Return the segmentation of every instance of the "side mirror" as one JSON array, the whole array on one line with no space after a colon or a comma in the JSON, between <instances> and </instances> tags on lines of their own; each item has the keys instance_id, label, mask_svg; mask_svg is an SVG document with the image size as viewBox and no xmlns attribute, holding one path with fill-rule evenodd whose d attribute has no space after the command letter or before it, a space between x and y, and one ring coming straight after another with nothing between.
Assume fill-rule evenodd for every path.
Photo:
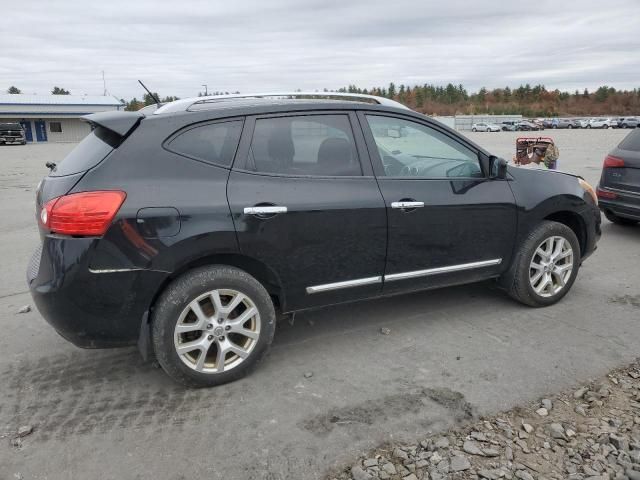
<instances>
[{"instance_id":1,"label":"side mirror","mask_svg":"<svg viewBox=\"0 0 640 480\"><path fill-rule=\"evenodd\" d=\"M490 173L489 178L496 179L506 179L507 173L507 168L508 164L506 160L502 158L494 156L491 156L489 160L489 167Z\"/></svg>"}]
</instances>

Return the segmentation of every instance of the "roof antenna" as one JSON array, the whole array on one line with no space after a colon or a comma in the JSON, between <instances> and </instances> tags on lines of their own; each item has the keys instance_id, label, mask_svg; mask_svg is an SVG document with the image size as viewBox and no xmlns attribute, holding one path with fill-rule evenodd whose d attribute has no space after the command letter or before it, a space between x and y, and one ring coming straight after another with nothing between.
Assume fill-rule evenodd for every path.
<instances>
[{"instance_id":1,"label":"roof antenna","mask_svg":"<svg viewBox=\"0 0 640 480\"><path fill-rule=\"evenodd\" d=\"M155 99L155 101L159 108L160 106L161 108L161 103L157 96L150 91L143 83L141 80L137 80L140 84L147 92L154 101Z\"/></svg>"}]
</instances>

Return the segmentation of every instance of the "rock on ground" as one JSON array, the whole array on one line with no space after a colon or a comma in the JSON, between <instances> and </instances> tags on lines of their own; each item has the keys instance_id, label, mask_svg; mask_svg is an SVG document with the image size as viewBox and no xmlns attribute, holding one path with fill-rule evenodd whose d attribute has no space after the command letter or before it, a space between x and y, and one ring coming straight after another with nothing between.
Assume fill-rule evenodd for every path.
<instances>
[{"instance_id":1,"label":"rock on ground","mask_svg":"<svg viewBox=\"0 0 640 480\"><path fill-rule=\"evenodd\" d=\"M329 478L340 480L380 479L385 480L492 480L496 479L519 480L640 480L640 359L631 366L611 372L604 378L555 397L542 399L526 408L520 407L473 423L442 434L426 437L416 444L396 445L370 453L352 466Z\"/></svg>"}]
</instances>

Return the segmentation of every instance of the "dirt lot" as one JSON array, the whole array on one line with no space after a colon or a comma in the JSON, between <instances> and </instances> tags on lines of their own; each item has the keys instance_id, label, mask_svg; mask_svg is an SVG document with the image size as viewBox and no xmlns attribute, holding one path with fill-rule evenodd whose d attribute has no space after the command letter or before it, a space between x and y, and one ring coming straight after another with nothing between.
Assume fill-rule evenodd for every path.
<instances>
[{"instance_id":1,"label":"dirt lot","mask_svg":"<svg viewBox=\"0 0 640 480\"><path fill-rule=\"evenodd\" d=\"M331 308L299 315L294 324L280 324L270 358L250 378L211 390L185 390L171 383L160 371L142 362L136 350L80 351L57 336L36 311L17 315L19 308L31 303L25 284L25 266L38 240L33 214L34 190L48 160L60 160L72 145L49 145L0 148L0 248L3 270L0 280L0 319L4 333L0 338L0 445L0 479L31 478L63 479L110 478L321 479L330 469L351 464L360 453L392 441L413 441L443 430L474 415L488 414L526 404L547 394L576 387L638 357L640 342L640 227L624 228L605 222L598 251L585 263L569 296L555 307L533 310L515 303L488 283ZM603 157L627 131L550 131L561 151L561 169L578 173L596 184ZM496 154L511 158L517 133L501 132L469 135ZM36 426L19 448L11 445L8 437L24 424ZM379 334L382 327L390 329L390 335Z\"/></svg>"}]
</instances>

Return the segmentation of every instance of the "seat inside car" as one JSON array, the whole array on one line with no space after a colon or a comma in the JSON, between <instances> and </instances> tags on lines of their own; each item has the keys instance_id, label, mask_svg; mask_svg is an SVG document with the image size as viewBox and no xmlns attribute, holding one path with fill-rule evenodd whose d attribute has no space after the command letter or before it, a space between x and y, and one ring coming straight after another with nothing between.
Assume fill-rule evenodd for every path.
<instances>
[{"instance_id":1,"label":"seat inside car","mask_svg":"<svg viewBox=\"0 0 640 480\"><path fill-rule=\"evenodd\" d=\"M318 152L316 174L321 175L361 175L360 169L354 160L353 151L350 144L347 139L334 137L325 139L320 145Z\"/></svg>"}]
</instances>

